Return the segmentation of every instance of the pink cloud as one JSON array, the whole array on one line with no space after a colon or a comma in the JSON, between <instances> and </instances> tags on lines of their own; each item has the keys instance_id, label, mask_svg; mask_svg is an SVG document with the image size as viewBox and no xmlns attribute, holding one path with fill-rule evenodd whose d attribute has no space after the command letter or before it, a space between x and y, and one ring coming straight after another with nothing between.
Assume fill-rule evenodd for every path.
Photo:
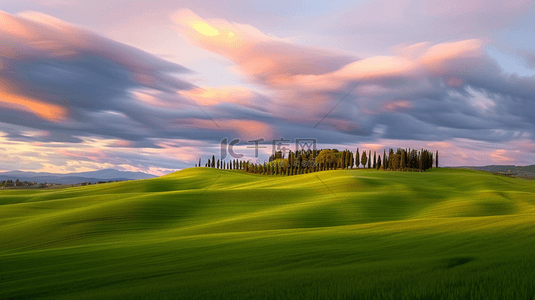
<instances>
[{"instance_id":1,"label":"pink cloud","mask_svg":"<svg viewBox=\"0 0 535 300\"><path fill-rule=\"evenodd\" d=\"M61 149L56 151L56 153L65 156L82 160L88 160L96 162L101 162L105 161L106 157L106 156L102 149L96 148L89 148L91 149L83 150L69 150Z\"/></svg>"},{"instance_id":2,"label":"pink cloud","mask_svg":"<svg viewBox=\"0 0 535 300\"><path fill-rule=\"evenodd\" d=\"M176 29L197 46L225 57L236 63L241 71L259 82L271 82L271 84L283 83L293 75L320 74L331 71L350 61L347 57L321 49L297 45L276 37L267 35L252 26L245 24L232 23L221 19L204 19L189 10L182 10L173 17L174 22L180 26Z\"/></svg>"},{"instance_id":3,"label":"pink cloud","mask_svg":"<svg viewBox=\"0 0 535 300\"><path fill-rule=\"evenodd\" d=\"M165 156L171 158L179 159L183 161L191 163L197 161L200 155L198 147L186 146L181 144L174 141L160 141L155 144L163 149L151 149L153 150L146 149L145 152L151 152L157 155Z\"/></svg>"},{"instance_id":4,"label":"pink cloud","mask_svg":"<svg viewBox=\"0 0 535 300\"><path fill-rule=\"evenodd\" d=\"M29 11L21 13L16 16L0 11L0 34L5 42L0 45L0 56L20 60L52 58L70 60L77 58L83 53L102 57L118 64L134 73L134 77L139 83L156 88L158 80L158 75L155 68L166 64L169 68L170 63L162 61L156 57L152 57L141 51L129 46L102 37L63 21L42 13ZM177 65L175 69L183 69Z\"/></svg>"},{"instance_id":5,"label":"pink cloud","mask_svg":"<svg viewBox=\"0 0 535 300\"><path fill-rule=\"evenodd\" d=\"M513 141L512 143L516 149L523 152L534 153L535 153L535 141L526 139L522 139L522 140Z\"/></svg>"},{"instance_id":6,"label":"pink cloud","mask_svg":"<svg viewBox=\"0 0 535 300\"><path fill-rule=\"evenodd\" d=\"M117 147L122 148L126 147L130 147L134 144L130 141L124 140L117 140L115 141L114 141L108 146L113 147Z\"/></svg>"},{"instance_id":7,"label":"pink cloud","mask_svg":"<svg viewBox=\"0 0 535 300\"><path fill-rule=\"evenodd\" d=\"M446 149L454 147L453 146L451 142L431 142L426 144L430 147L437 148L442 148Z\"/></svg>"},{"instance_id":8,"label":"pink cloud","mask_svg":"<svg viewBox=\"0 0 535 300\"><path fill-rule=\"evenodd\" d=\"M481 39L472 39L434 44L427 42L393 47L394 56L373 56L363 59L335 63L317 64L322 61L327 62L337 57L333 54L309 47L305 48L266 34L249 25L239 24L220 19L204 19L188 10L183 10L174 16L174 21L179 26L178 31L189 38L192 43L204 49L226 57L235 63L241 71L252 80L261 83L274 91L274 98L284 100L273 100L272 111L282 118L304 123L312 115L316 117L335 104L334 94L348 88L357 82L361 82L358 89L353 91L353 95L363 96L367 93L376 93L372 96L382 95L378 103L360 105L360 112L372 114L411 108L412 104L406 100L394 100L396 90L389 89L386 83L390 80L404 80L408 83L421 85L425 83L422 78L442 77L450 87L459 87L464 83L463 75L476 69L487 58L483 48L487 42ZM341 126L348 129L352 126ZM366 100L361 96L361 102Z\"/></svg>"},{"instance_id":9,"label":"pink cloud","mask_svg":"<svg viewBox=\"0 0 535 300\"><path fill-rule=\"evenodd\" d=\"M458 87L462 85L463 81L462 79L456 76L452 76L447 79L447 84L452 87Z\"/></svg>"},{"instance_id":10,"label":"pink cloud","mask_svg":"<svg viewBox=\"0 0 535 300\"><path fill-rule=\"evenodd\" d=\"M462 67L454 62L462 60L464 64L467 58L479 58L483 56L483 51L484 41L477 39L469 39L471 40L466 40L448 43L443 43L435 45L429 48L425 54L419 58L420 63L433 73L442 73L447 72L455 68ZM468 67L465 64L464 67Z\"/></svg>"},{"instance_id":11,"label":"pink cloud","mask_svg":"<svg viewBox=\"0 0 535 300\"><path fill-rule=\"evenodd\" d=\"M183 126L183 125L190 126L195 128L215 131L224 132L232 131L237 134L239 138L246 139L250 139L263 138L267 140L275 138L275 132L271 125L264 122L253 120L234 119L230 120L215 120L215 124L213 120L196 119L182 119L174 123Z\"/></svg>"},{"instance_id":12,"label":"pink cloud","mask_svg":"<svg viewBox=\"0 0 535 300\"><path fill-rule=\"evenodd\" d=\"M372 150L373 151L377 151L382 152L379 150L383 150L384 149L384 145L383 144L373 143L368 143L366 144L362 144L362 146L361 150L364 151Z\"/></svg>"},{"instance_id":13,"label":"pink cloud","mask_svg":"<svg viewBox=\"0 0 535 300\"><path fill-rule=\"evenodd\" d=\"M516 160L507 154L508 152L507 150L503 149L498 149L500 150L496 150L490 153L489 154L491 158L498 162L511 162Z\"/></svg>"}]
</instances>

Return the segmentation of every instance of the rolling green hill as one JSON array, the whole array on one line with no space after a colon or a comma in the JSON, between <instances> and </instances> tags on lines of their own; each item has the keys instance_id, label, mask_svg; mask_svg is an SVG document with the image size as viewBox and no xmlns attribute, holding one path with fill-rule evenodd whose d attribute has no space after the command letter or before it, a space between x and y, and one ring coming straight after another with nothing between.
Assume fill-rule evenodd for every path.
<instances>
[{"instance_id":1,"label":"rolling green hill","mask_svg":"<svg viewBox=\"0 0 535 300\"><path fill-rule=\"evenodd\" d=\"M0 191L0 299L352 299L535 299L535 182L493 175L471 170L435 169L422 173L389 172L369 170L328 171L290 177L253 175L231 170L192 168L154 179L112 183L59 190L24 191L18 190Z\"/></svg>"}]
</instances>

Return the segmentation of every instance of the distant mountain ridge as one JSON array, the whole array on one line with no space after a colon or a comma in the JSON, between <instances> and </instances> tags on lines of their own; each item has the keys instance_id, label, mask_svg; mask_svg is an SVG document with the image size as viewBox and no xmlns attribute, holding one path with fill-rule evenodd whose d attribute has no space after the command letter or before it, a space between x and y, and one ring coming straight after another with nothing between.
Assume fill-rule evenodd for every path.
<instances>
[{"instance_id":1,"label":"distant mountain ridge","mask_svg":"<svg viewBox=\"0 0 535 300\"><path fill-rule=\"evenodd\" d=\"M155 175L139 172L120 171L113 169L105 169L101 170L87 172L69 173L63 174L40 172L26 172L17 170L0 173L0 181L9 180L32 181L41 183L46 182L50 183L71 184L83 182L91 182L106 181L148 179L158 177Z\"/></svg>"},{"instance_id":2,"label":"distant mountain ridge","mask_svg":"<svg viewBox=\"0 0 535 300\"><path fill-rule=\"evenodd\" d=\"M469 166L455 167L457 168L461 168L477 170L492 172L515 173L520 176L528 176L535 177L535 165L524 166L506 165L489 165L487 166L483 166L477 167L473 166Z\"/></svg>"}]
</instances>

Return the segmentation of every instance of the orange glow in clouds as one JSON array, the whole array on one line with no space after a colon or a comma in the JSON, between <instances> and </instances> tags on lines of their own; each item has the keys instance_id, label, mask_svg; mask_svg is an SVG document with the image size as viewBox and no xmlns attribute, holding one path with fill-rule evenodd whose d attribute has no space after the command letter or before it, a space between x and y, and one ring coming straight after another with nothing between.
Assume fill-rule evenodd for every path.
<instances>
[{"instance_id":1,"label":"orange glow in clouds","mask_svg":"<svg viewBox=\"0 0 535 300\"><path fill-rule=\"evenodd\" d=\"M392 111L398 111L402 109L408 109L412 107L412 106L411 102L404 100L398 100L400 101L396 101L386 104L385 107L386 109Z\"/></svg>"},{"instance_id":2,"label":"orange glow in clouds","mask_svg":"<svg viewBox=\"0 0 535 300\"><path fill-rule=\"evenodd\" d=\"M0 83L0 107L4 107L9 109L13 109L30 112L40 117L49 121L56 122L60 122L67 117L67 110L63 107L22 96L11 93Z\"/></svg>"},{"instance_id":3,"label":"orange glow in clouds","mask_svg":"<svg viewBox=\"0 0 535 300\"><path fill-rule=\"evenodd\" d=\"M223 86L219 87L209 87L197 88L187 91L180 91L179 94L189 97L193 99L200 104L205 106L209 106L216 105L222 103L231 103L247 105L248 103L248 99L252 98L254 95L252 92L245 88L237 86Z\"/></svg>"}]
</instances>

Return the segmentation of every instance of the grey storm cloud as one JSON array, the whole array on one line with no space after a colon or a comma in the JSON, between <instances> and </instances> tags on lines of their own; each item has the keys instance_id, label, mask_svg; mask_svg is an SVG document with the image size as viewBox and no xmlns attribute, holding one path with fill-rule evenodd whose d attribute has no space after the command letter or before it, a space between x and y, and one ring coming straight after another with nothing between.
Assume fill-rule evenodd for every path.
<instances>
[{"instance_id":1,"label":"grey storm cloud","mask_svg":"<svg viewBox=\"0 0 535 300\"><path fill-rule=\"evenodd\" d=\"M81 141L75 136L99 135L140 142L145 139L157 137L204 138L192 129L187 130L172 128L168 125L182 119L207 119L211 116L226 115L225 111L214 110L207 116L194 101L179 95L177 91L193 89L193 85L179 78L180 74L192 72L180 65L163 60L140 50L108 39L49 17L32 18L32 14L21 17L1 12L0 17L7 22L0 34L1 41L0 48L0 81L12 95L64 108L68 111L68 120L64 122L55 122L40 117L34 113L4 105L0 110L0 117L3 123L52 132L47 136L38 138L45 141L72 142ZM168 105L163 107L150 103L143 103L132 95L134 91L150 90L158 93L158 100ZM236 107L227 109L231 113L238 112L251 120L258 113L253 109L247 110ZM11 127L3 126L11 138L28 140ZM9 26L20 28L18 32L9 31Z\"/></svg>"},{"instance_id":2,"label":"grey storm cloud","mask_svg":"<svg viewBox=\"0 0 535 300\"><path fill-rule=\"evenodd\" d=\"M418 70L414 72L386 74L365 79L348 77L341 70L358 60L286 43L272 41L255 44L252 54L269 57L275 53L288 54L288 70L282 55L276 66L263 73L250 74L258 83L275 91L296 88L295 97L286 102L271 96L253 94L247 105L236 103L220 103L207 107L179 93L197 88L179 76L192 71L130 46L119 43L64 23L39 22L27 17L12 16L2 12L2 16L28 29L31 34L27 36L0 30L0 53L8 53L1 56L0 82L8 84L12 93L68 109L68 119L64 122L53 122L26 111L0 107L0 117L3 123L13 125L1 127L12 139L21 140L80 142L79 136L99 135L132 141L134 147L155 147L154 138L175 138L219 142L222 137L237 134L235 128L227 129L217 126L233 119L258 121L272 126L276 138L314 138L325 144L364 142L379 138L441 141L456 138L465 138L494 142L504 142L514 139L513 131L522 131L535 134L535 78L520 77L504 73L495 62L483 54L471 57L455 56L439 62L441 71ZM339 88L308 85L306 81L299 86L291 85L282 87L266 79L278 77L278 73L291 76L321 76L326 80L343 82ZM50 131L49 136L31 137L20 135L21 127ZM155 101L144 102L135 96L135 91L148 91L158 93L147 97ZM313 96L321 96L328 100L315 104ZM366 88L380 89L381 93L366 93ZM58 49L42 46L47 43L60 45ZM199 127L194 120L204 120L204 125ZM360 84L353 92L349 91L354 84ZM76 36L71 38L64 36L70 33ZM349 97L341 100L349 92Z\"/></svg>"}]
</instances>

